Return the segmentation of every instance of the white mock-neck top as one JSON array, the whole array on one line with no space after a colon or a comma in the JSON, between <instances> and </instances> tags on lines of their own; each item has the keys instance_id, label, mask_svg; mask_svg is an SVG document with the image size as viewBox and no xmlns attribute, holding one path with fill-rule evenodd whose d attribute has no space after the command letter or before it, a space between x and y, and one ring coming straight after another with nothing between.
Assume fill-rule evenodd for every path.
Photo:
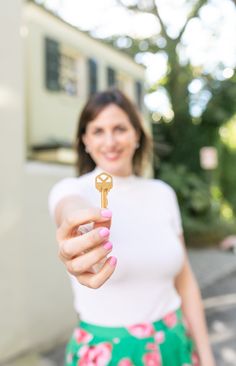
<instances>
[{"instance_id":1,"label":"white mock-neck top","mask_svg":"<svg viewBox=\"0 0 236 366\"><path fill-rule=\"evenodd\" d=\"M74 277L70 275L74 296L74 306L81 319L87 322L104 326L125 326L137 323L153 321L160 319L168 313L180 307L181 300L174 286L174 279L181 269L184 261L184 252L179 237L182 232L181 219L175 193L170 186L159 180L141 178L133 175L126 177L113 177L113 187L108 196L109 208L113 213L110 240L113 245L113 251L109 254L117 257L117 265L115 271L108 281L98 289L90 289L80 284ZM100 194L95 188L95 177L102 171L97 167L94 171L77 178L66 178L57 183L52 189L49 196L49 207L52 217L59 201L68 195L79 195L86 199L93 206L100 207Z\"/></svg>"}]
</instances>

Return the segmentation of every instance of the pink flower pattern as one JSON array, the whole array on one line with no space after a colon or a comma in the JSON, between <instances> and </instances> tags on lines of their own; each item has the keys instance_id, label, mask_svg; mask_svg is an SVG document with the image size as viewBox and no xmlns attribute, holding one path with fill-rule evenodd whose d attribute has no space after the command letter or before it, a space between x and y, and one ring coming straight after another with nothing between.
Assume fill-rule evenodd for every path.
<instances>
[{"instance_id":1,"label":"pink flower pattern","mask_svg":"<svg viewBox=\"0 0 236 366\"><path fill-rule=\"evenodd\" d=\"M150 351L157 351L157 345L154 343L147 343L146 345L146 349Z\"/></svg>"},{"instance_id":2,"label":"pink flower pattern","mask_svg":"<svg viewBox=\"0 0 236 366\"><path fill-rule=\"evenodd\" d=\"M156 332L154 336L155 340L158 344L163 343L165 340L165 335L163 331L159 331L157 332Z\"/></svg>"},{"instance_id":3,"label":"pink flower pattern","mask_svg":"<svg viewBox=\"0 0 236 366\"><path fill-rule=\"evenodd\" d=\"M118 366L133 366L133 364L129 358L125 358L121 360L118 364Z\"/></svg>"},{"instance_id":4,"label":"pink flower pattern","mask_svg":"<svg viewBox=\"0 0 236 366\"><path fill-rule=\"evenodd\" d=\"M93 337L93 335L89 333L82 329L78 328L77 327L74 331L74 338L76 339L77 343L89 343L89 342Z\"/></svg>"},{"instance_id":5,"label":"pink flower pattern","mask_svg":"<svg viewBox=\"0 0 236 366\"><path fill-rule=\"evenodd\" d=\"M111 358L112 345L109 343L101 343L95 346L90 346L86 345L82 346L80 350L79 351L79 356L80 358L78 362L78 366L107 366Z\"/></svg>"},{"instance_id":6,"label":"pink flower pattern","mask_svg":"<svg viewBox=\"0 0 236 366\"><path fill-rule=\"evenodd\" d=\"M112 343L104 342L94 345L89 345L89 343L93 338L92 334L78 327L75 330L73 334L74 338L80 347L77 353L78 359L77 366L108 366L112 358L112 350L113 348ZM152 337L151 341L146 343L146 352L143 356L142 360L144 366L162 366L162 359L159 347L159 344L165 343L165 331L160 330L156 331L152 323L139 323L126 328L129 333L136 338L141 339ZM176 326L178 322L178 318L175 312L169 312L163 319L164 324L169 328L172 328ZM125 356L117 364L117 366L134 366L134 365L131 359ZM196 366L200 366L200 362L198 354L194 351L192 354L191 365ZM67 358L67 364L71 364L73 361L73 353L68 353ZM116 344L119 343L120 339L115 337L112 342ZM185 321L184 326L186 330L186 334L190 330ZM190 366L190 363L183 363L182 366Z\"/></svg>"},{"instance_id":7,"label":"pink flower pattern","mask_svg":"<svg viewBox=\"0 0 236 366\"><path fill-rule=\"evenodd\" d=\"M129 326L127 329L129 333L137 338L146 338L152 336L155 332L155 331L152 324L148 323L139 323L141 324L132 325L134 326Z\"/></svg>"},{"instance_id":8,"label":"pink flower pattern","mask_svg":"<svg viewBox=\"0 0 236 366\"><path fill-rule=\"evenodd\" d=\"M177 323L177 314L176 316L175 312L172 312L168 313L165 317L164 315L163 321L168 328L170 328L174 327Z\"/></svg>"},{"instance_id":9,"label":"pink flower pattern","mask_svg":"<svg viewBox=\"0 0 236 366\"><path fill-rule=\"evenodd\" d=\"M151 352L146 354L143 356L144 365L147 366L161 366L161 359L160 354L156 352L154 353L155 352Z\"/></svg>"}]
</instances>

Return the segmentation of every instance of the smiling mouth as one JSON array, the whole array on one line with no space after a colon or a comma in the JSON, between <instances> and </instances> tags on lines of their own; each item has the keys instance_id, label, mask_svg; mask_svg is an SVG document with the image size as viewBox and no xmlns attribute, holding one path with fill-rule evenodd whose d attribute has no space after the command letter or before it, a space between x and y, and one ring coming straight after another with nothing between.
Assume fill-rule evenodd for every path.
<instances>
[{"instance_id":1,"label":"smiling mouth","mask_svg":"<svg viewBox=\"0 0 236 366\"><path fill-rule=\"evenodd\" d=\"M119 152L108 152L110 153L105 153L104 155L105 159L110 160L108 161L113 161L119 159L119 158L121 155L121 153Z\"/></svg>"}]
</instances>

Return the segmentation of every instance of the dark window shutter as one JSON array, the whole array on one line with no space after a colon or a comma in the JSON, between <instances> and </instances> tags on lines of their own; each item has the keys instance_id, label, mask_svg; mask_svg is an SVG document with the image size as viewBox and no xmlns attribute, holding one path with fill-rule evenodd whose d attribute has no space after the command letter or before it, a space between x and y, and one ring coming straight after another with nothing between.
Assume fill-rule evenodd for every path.
<instances>
[{"instance_id":1,"label":"dark window shutter","mask_svg":"<svg viewBox=\"0 0 236 366\"><path fill-rule=\"evenodd\" d=\"M135 91L137 104L140 109L142 109L143 105L143 86L142 82L138 81L136 81L135 86Z\"/></svg>"},{"instance_id":2,"label":"dark window shutter","mask_svg":"<svg viewBox=\"0 0 236 366\"><path fill-rule=\"evenodd\" d=\"M108 87L111 87L116 85L116 73L114 69L110 67L107 67L107 83Z\"/></svg>"},{"instance_id":3,"label":"dark window shutter","mask_svg":"<svg viewBox=\"0 0 236 366\"><path fill-rule=\"evenodd\" d=\"M97 62L93 59L89 59L88 62L88 71L89 89L89 95L96 93L98 89L98 82L97 71L98 67L97 66Z\"/></svg>"},{"instance_id":4,"label":"dark window shutter","mask_svg":"<svg viewBox=\"0 0 236 366\"><path fill-rule=\"evenodd\" d=\"M45 81L47 90L56 91L60 90L60 85L59 81L60 73L60 60L59 43L56 41L49 38L45 38Z\"/></svg>"}]
</instances>

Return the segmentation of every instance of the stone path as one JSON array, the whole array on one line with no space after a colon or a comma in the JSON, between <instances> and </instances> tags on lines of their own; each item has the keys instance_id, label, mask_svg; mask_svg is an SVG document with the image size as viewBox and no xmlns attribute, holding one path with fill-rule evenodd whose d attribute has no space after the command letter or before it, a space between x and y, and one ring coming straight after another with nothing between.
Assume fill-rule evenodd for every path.
<instances>
[{"instance_id":1,"label":"stone path","mask_svg":"<svg viewBox=\"0 0 236 366\"><path fill-rule=\"evenodd\" d=\"M236 255L230 252L224 252L218 249L204 249L198 250L196 249L192 249L188 251L191 264L194 272L198 281L200 288L202 289L214 283L220 279L225 277L236 270Z\"/></svg>"}]
</instances>

